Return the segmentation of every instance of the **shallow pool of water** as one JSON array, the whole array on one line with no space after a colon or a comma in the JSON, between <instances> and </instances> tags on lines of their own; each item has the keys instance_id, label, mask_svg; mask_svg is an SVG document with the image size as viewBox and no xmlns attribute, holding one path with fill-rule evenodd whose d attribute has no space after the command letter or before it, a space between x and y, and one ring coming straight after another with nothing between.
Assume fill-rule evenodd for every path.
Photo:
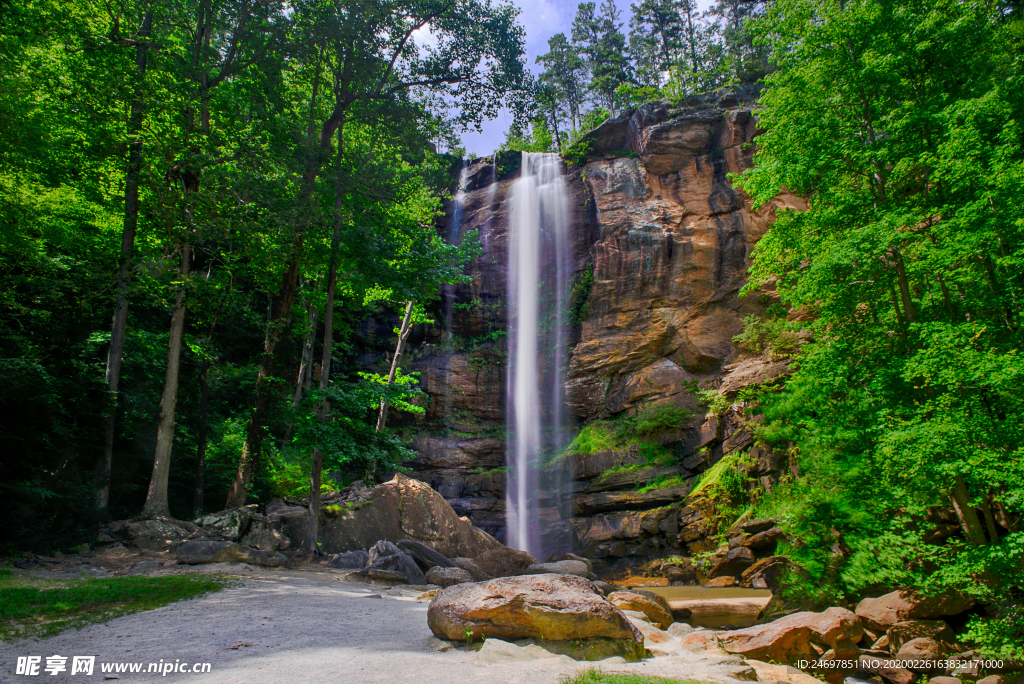
<instances>
[{"instance_id":1,"label":"shallow pool of water","mask_svg":"<svg viewBox=\"0 0 1024 684\"><path fill-rule=\"evenodd\" d=\"M698 586L671 586L667 587L643 587L643 589L660 595L668 601L674 612L685 609L690 611L690 617L682 621L692 625L711 629L740 628L748 627L754 624L761 609L771 598L771 591L736 587L726 588L705 588Z\"/></svg>"},{"instance_id":2,"label":"shallow pool of water","mask_svg":"<svg viewBox=\"0 0 1024 684\"><path fill-rule=\"evenodd\" d=\"M762 598L766 602L771 596L771 592L767 590L737 587L719 588L706 588L699 586L669 586L667 587L643 587L643 589L659 595L670 601L677 600L703 600L753 598Z\"/></svg>"}]
</instances>

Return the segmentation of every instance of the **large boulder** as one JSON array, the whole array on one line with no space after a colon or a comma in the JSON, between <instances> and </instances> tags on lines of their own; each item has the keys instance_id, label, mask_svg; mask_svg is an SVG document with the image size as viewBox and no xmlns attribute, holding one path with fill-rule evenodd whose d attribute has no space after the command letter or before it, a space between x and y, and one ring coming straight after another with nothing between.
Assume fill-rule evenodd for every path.
<instances>
[{"instance_id":1,"label":"large boulder","mask_svg":"<svg viewBox=\"0 0 1024 684\"><path fill-rule=\"evenodd\" d=\"M958 614L973 607L975 603L974 599L950 593L927 597L907 590L900 590L875 598L865 598L856 606L856 614L860 616L867 627L884 632L897 623L908 620L941 618Z\"/></svg>"},{"instance_id":2,"label":"large boulder","mask_svg":"<svg viewBox=\"0 0 1024 684\"><path fill-rule=\"evenodd\" d=\"M251 546L263 550L276 550L283 551L288 549L291 545L291 540L282 532L269 526L265 519L258 521L254 519L247 531L238 542L244 545Z\"/></svg>"},{"instance_id":3,"label":"large boulder","mask_svg":"<svg viewBox=\"0 0 1024 684\"><path fill-rule=\"evenodd\" d=\"M347 504L335 515L325 516L323 550L328 553L359 549L367 550L379 540L397 541L407 539L423 543L447 557L475 557L489 550L501 547L500 542L481 530L474 528L468 519L458 516L445 499L425 483L397 474L395 478L374 488L365 499Z\"/></svg>"},{"instance_id":4,"label":"large boulder","mask_svg":"<svg viewBox=\"0 0 1024 684\"><path fill-rule=\"evenodd\" d=\"M812 660L820 653L812 644L819 643L834 649L841 643L855 643L863 637L863 628L858 618L850 611L840 608L831 608L821 613L803 612L790 615L766 624L728 632L720 637L722 647L728 652L756 659L792 664L801 659Z\"/></svg>"},{"instance_id":5,"label":"large boulder","mask_svg":"<svg viewBox=\"0 0 1024 684\"><path fill-rule=\"evenodd\" d=\"M936 661L953 652L953 648L948 644L932 638L920 637L909 640L903 644L895 654L900 659L924 661Z\"/></svg>"},{"instance_id":6,"label":"large boulder","mask_svg":"<svg viewBox=\"0 0 1024 684\"><path fill-rule=\"evenodd\" d=\"M273 499L265 506L265 514L268 519L270 528L275 530L289 539L291 547L300 548L307 538L308 514L308 508L287 503L280 499ZM327 553L332 554L337 552L333 550L329 551L325 549Z\"/></svg>"},{"instance_id":7,"label":"large boulder","mask_svg":"<svg viewBox=\"0 0 1024 684\"><path fill-rule=\"evenodd\" d=\"M667 629L673 622L672 609L664 598L652 592L640 590L616 591L608 594L608 600L621 610L629 610L643 613L651 623L662 629Z\"/></svg>"},{"instance_id":8,"label":"large boulder","mask_svg":"<svg viewBox=\"0 0 1024 684\"><path fill-rule=\"evenodd\" d=\"M528 567L539 564L537 560L527 552L509 547L500 547L483 553L473 559L477 567L484 573L493 577L507 577L525 574Z\"/></svg>"},{"instance_id":9,"label":"large boulder","mask_svg":"<svg viewBox=\"0 0 1024 684\"><path fill-rule=\"evenodd\" d=\"M526 639L532 638L554 641L608 639L620 642L634 659L643 656L643 637L622 612L602 596L588 580L577 576L545 574L493 579L487 582L459 584L443 589L434 596L428 609L428 626L438 638L461 641L473 638Z\"/></svg>"},{"instance_id":10,"label":"large boulder","mask_svg":"<svg viewBox=\"0 0 1024 684\"><path fill-rule=\"evenodd\" d=\"M741 546L729 549L724 558L716 564L709 574L709 578L714 578L727 576L734 577L740 577L745 570L753 565L755 561L754 555L750 548Z\"/></svg>"},{"instance_id":11,"label":"large boulder","mask_svg":"<svg viewBox=\"0 0 1024 684\"><path fill-rule=\"evenodd\" d=\"M186 541L177 550L176 559L179 564L200 564L220 562L238 562L273 567L281 566L286 559L283 555L275 551L261 550L226 541Z\"/></svg>"}]
</instances>

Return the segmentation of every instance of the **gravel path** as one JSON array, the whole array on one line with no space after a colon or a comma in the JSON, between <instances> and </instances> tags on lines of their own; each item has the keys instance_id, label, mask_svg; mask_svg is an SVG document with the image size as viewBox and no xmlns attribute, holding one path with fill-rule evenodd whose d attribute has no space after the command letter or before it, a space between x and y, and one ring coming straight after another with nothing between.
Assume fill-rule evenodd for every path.
<instances>
[{"instance_id":1,"label":"gravel path","mask_svg":"<svg viewBox=\"0 0 1024 684\"><path fill-rule=\"evenodd\" d=\"M457 649L439 652L426 623L427 602L408 596L391 596L386 589L348 582L326 573L276 571L248 573L243 585L203 597L128 616L42 640L27 640L0 644L0 684L19 682L103 682L100 663L144 662L142 674L120 673L116 679L128 682L186 681L199 683L244 684L355 682L383 682L409 684L506 683L552 684L588 665L569 663L563 658L481 667L473 664L476 653ZM642 664L613 666L605 669L647 671L670 676L735 682L704 656L657 658ZM47 656L96 655L96 667L92 676L70 675L71 658L66 672L52 676L44 671ZM164 676L145 672L148 664L176 660L187 663L212 663L209 674L171 673ZM17 656L43 656L38 677L15 675Z\"/></svg>"}]
</instances>

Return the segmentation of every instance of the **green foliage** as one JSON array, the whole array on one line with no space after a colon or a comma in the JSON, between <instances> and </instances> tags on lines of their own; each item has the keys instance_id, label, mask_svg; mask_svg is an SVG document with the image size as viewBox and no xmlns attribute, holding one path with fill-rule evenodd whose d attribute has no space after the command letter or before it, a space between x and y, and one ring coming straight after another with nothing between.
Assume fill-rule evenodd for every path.
<instances>
[{"instance_id":1,"label":"green foliage","mask_svg":"<svg viewBox=\"0 0 1024 684\"><path fill-rule=\"evenodd\" d=\"M506 139L502 145L501 151L544 153L556 151L554 147L554 137L548 126L546 119L542 117L537 117L531 121L531 131L528 135L514 124L506 134Z\"/></svg>"},{"instance_id":2,"label":"green foliage","mask_svg":"<svg viewBox=\"0 0 1024 684\"><path fill-rule=\"evenodd\" d=\"M806 197L806 211L784 211L755 249L750 290L773 281L786 307L814 307L813 342L801 348L799 365L782 392L759 396L766 417L758 438L777 446L790 444L801 474L756 505L779 514L798 542L781 550L807 569L800 587L825 600L842 602L898 586L915 586L927 592L962 591L993 607L999 615L971 623L972 645L990 654L1019 654L1024 568L1020 522L1024 509L1024 404L1019 389L1024 378L1017 304L1024 289L1024 227L1019 208L1024 197L1024 113L1021 15L986 4L949 0L927 3L777 0L754 29L770 45L779 70L766 78L755 167L736 180L760 204L786 189ZM927 510L955 502L969 512L958 535L942 545L925 542ZM752 344L772 345L761 330L745 335ZM999 518L991 531L985 521L986 507Z\"/></svg>"},{"instance_id":3,"label":"green foliage","mask_svg":"<svg viewBox=\"0 0 1024 684\"><path fill-rule=\"evenodd\" d=\"M140 576L49 581L12 575L9 568L0 573L0 638L7 642L28 637L45 638L70 628L81 628L89 624L107 621L115 617L160 607L178 601L196 598L232 586L233 580L221 576L188 574L151 577Z\"/></svg>"},{"instance_id":4,"label":"green foliage","mask_svg":"<svg viewBox=\"0 0 1024 684\"><path fill-rule=\"evenodd\" d=\"M572 26L572 38L580 54L584 57L591 76L589 89L602 103L614 112L615 104L615 92L619 85L628 80L630 68L625 48L626 40L620 29L622 25L619 21L619 11L613 0L604 0L598 9L595 2L582 2L577 7L577 13Z\"/></svg>"},{"instance_id":5,"label":"green foliage","mask_svg":"<svg viewBox=\"0 0 1024 684\"><path fill-rule=\"evenodd\" d=\"M573 675L568 675L560 680L560 684L708 684L697 680L689 680L671 679L644 675L606 672L596 669L588 669Z\"/></svg>"},{"instance_id":6,"label":"green foliage","mask_svg":"<svg viewBox=\"0 0 1024 684\"><path fill-rule=\"evenodd\" d=\"M699 475L692 494L702 493L706 496L734 501L738 501L746 497L746 478L740 472L739 468L742 456L736 451L725 456L710 468Z\"/></svg>"},{"instance_id":7,"label":"green foliage","mask_svg":"<svg viewBox=\"0 0 1024 684\"><path fill-rule=\"evenodd\" d=\"M575 142L568 147L563 154L564 159L571 165L579 167L585 166L587 158L590 153L591 147L591 140L584 138Z\"/></svg>"},{"instance_id":8,"label":"green foliage","mask_svg":"<svg viewBox=\"0 0 1024 684\"><path fill-rule=\"evenodd\" d=\"M370 381L359 376L363 340L355 332L397 302L435 298L442 283L466 282L465 264L480 253L475 235L449 246L434 225L450 183L450 158L430 152L436 142L454 148L457 127L476 124L504 109L521 120L530 79L522 61L524 35L512 6L470 0L439 10L435 3L384 2L339 13L300 3L125 2L111 15L80 1L40 0L4 7L3 23L20 29L0 36L0 120L0 465L5 473L0 492L7 503L0 551L57 546L93 537L92 486L103 449L109 399L104 380L124 227L133 221L125 206L128 164L138 168L138 230L126 256L128 321L115 418L110 517L137 516L148 489L167 360L171 311L180 292L185 314L168 498L173 516L191 519L197 479L197 452L205 448L205 507L220 509L246 439L261 441L263 457L251 488L257 498L301 489L312 438L330 437L330 465L358 472L399 465L409 453L395 433L375 434L373 410L365 402L326 413L322 435L307 423L319 407L306 403L291 411L299 357L311 313L322 323L331 262L338 274L334 302L331 382L340 393ZM343 95L332 90L327 56L350 65ZM430 50L402 39L409 21L421 22L431 37ZM152 47L120 39L137 34L147 12L153 11ZM192 247L191 276L183 277L176 267L183 243ZM293 307L278 307L285 282L299 286ZM253 399L258 377L271 396L256 409ZM411 397L392 394L401 409L418 410ZM323 328L316 326L313 345L319 352ZM277 343L274 352L264 357L265 341Z\"/></svg>"},{"instance_id":9,"label":"green foliage","mask_svg":"<svg viewBox=\"0 0 1024 684\"><path fill-rule=\"evenodd\" d=\"M799 339L795 333L787 328L786 320L776 318L763 319L752 313L743 319L743 329L741 333L733 337L733 342L745 350L755 353L767 351L773 356L781 357L793 355L799 348Z\"/></svg>"},{"instance_id":10,"label":"green foliage","mask_svg":"<svg viewBox=\"0 0 1024 684\"><path fill-rule=\"evenodd\" d=\"M680 487L687 484L684 478L678 475L670 476L664 475L647 482L636 491L640 494L647 493L651 491Z\"/></svg>"},{"instance_id":11,"label":"green foliage","mask_svg":"<svg viewBox=\"0 0 1024 684\"><path fill-rule=\"evenodd\" d=\"M666 432L673 432L682 429L693 415L688 410L669 404L663 404L645 408L637 415L634 430L636 435L647 438L656 437Z\"/></svg>"},{"instance_id":12,"label":"green foliage","mask_svg":"<svg viewBox=\"0 0 1024 684\"><path fill-rule=\"evenodd\" d=\"M720 414L728 410L733 403L726 395L720 393L718 389L697 390L698 401L706 407L708 412L716 414Z\"/></svg>"},{"instance_id":13,"label":"green foliage","mask_svg":"<svg viewBox=\"0 0 1024 684\"><path fill-rule=\"evenodd\" d=\"M585 270L574 276L569 293L570 304L566 314L571 325L581 325L586 318L589 312L590 295L593 284L594 268L593 264L589 264Z\"/></svg>"},{"instance_id":14,"label":"green foliage","mask_svg":"<svg viewBox=\"0 0 1024 684\"><path fill-rule=\"evenodd\" d=\"M657 441L664 433L678 431L692 416L687 410L672 406L650 406L643 409L634 416L626 416L611 420L597 420L585 425L561 454L555 456L556 460L572 454L589 454L607 451L624 451L635 446L648 465L665 465L673 459L672 451Z\"/></svg>"}]
</instances>

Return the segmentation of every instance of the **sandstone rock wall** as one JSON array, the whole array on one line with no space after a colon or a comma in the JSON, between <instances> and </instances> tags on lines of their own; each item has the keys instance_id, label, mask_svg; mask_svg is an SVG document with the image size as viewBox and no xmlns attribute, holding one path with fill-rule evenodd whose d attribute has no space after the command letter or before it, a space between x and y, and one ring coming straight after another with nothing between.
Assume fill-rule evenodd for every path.
<instances>
[{"instance_id":1,"label":"sandstone rock wall","mask_svg":"<svg viewBox=\"0 0 1024 684\"><path fill-rule=\"evenodd\" d=\"M751 447L736 418L707 416L693 393L696 387L718 387L725 378L733 392L748 383L786 370L775 361L744 358L732 342L745 315L762 312L769 294L740 298L753 248L782 206L799 206L799 200L785 196L755 211L749 197L732 186L728 176L751 166L757 129L748 92L723 91L682 108L654 102L607 122L590 135L591 151L586 166L569 168L567 180L571 195L574 279L578 284L593 274L583 319L573 331L566 391L572 417L577 423L632 413L644 406L669 403L689 410L694 416L671 443L680 463L673 471L640 473L691 478L730 452ZM496 537L503 539L506 352L505 347L509 190L517 175L512 154L494 164L491 158L471 162L460 234L478 230L484 253L471 265L472 282L454 288L454 300L442 306L436 326L418 331L411 370L419 371L429 399L425 420L416 425L417 477L431 483L459 512ZM637 495L638 478L610 485L596 483L584 470L577 472L574 526L587 553L615 560L687 549L695 521L680 515L688 487ZM637 452L606 454L607 466L640 464ZM771 464L751 472L770 486ZM447 317L455 337L446 343L442 323Z\"/></svg>"}]
</instances>

